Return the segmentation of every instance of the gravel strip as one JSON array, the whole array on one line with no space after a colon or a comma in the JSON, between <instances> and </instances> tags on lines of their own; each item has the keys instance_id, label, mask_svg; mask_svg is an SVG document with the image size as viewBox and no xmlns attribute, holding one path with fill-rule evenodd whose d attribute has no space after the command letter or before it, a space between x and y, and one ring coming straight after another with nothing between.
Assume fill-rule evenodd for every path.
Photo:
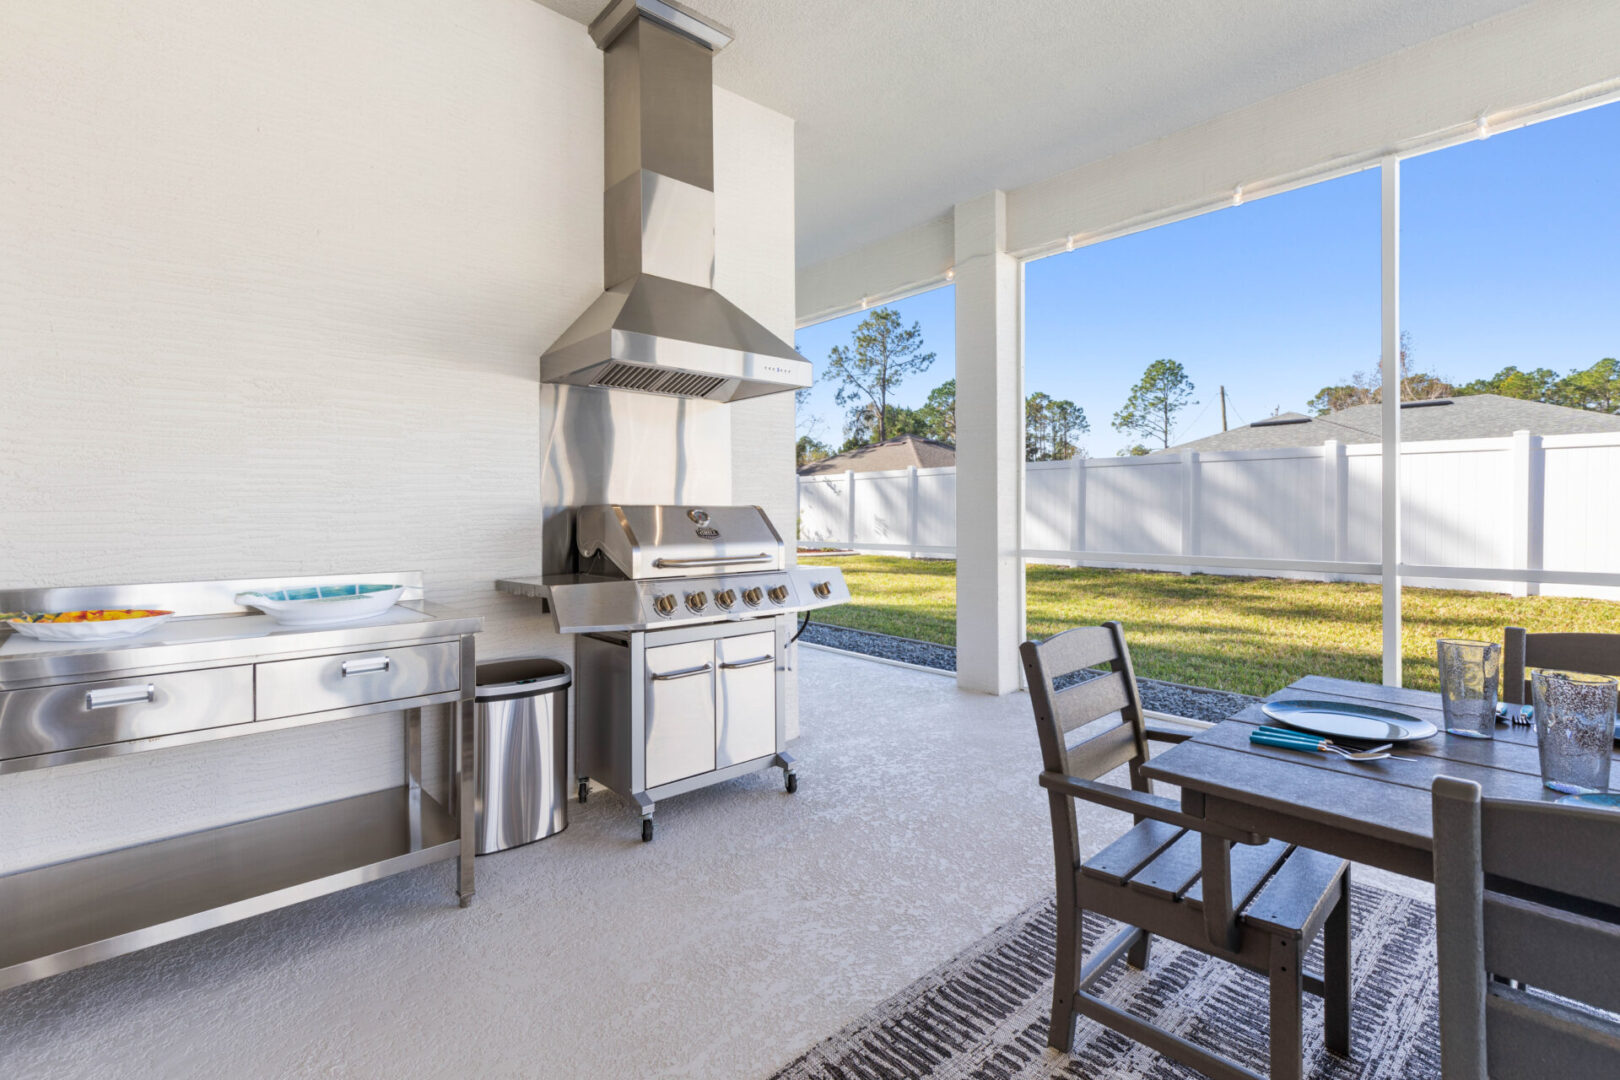
<instances>
[{"instance_id":1,"label":"gravel strip","mask_svg":"<svg viewBox=\"0 0 1620 1080\"><path fill-rule=\"evenodd\" d=\"M812 622L805 630L801 640L810 643L946 671L955 671L955 648L900 637ZM1138 679L1139 689L1146 709L1171 715L1215 722L1226 719L1258 699L1242 694L1148 679Z\"/></svg>"},{"instance_id":2,"label":"gravel strip","mask_svg":"<svg viewBox=\"0 0 1620 1080\"><path fill-rule=\"evenodd\" d=\"M1146 709L1172 715L1213 722L1219 722L1233 716L1249 705L1261 699L1241 694L1141 678L1139 688Z\"/></svg>"},{"instance_id":3,"label":"gravel strip","mask_svg":"<svg viewBox=\"0 0 1620 1080\"><path fill-rule=\"evenodd\" d=\"M954 672L956 667L954 647L946 646L900 637L846 628L812 621L804 631L801 640L810 643L941 670Z\"/></svg>"}]
</instances>

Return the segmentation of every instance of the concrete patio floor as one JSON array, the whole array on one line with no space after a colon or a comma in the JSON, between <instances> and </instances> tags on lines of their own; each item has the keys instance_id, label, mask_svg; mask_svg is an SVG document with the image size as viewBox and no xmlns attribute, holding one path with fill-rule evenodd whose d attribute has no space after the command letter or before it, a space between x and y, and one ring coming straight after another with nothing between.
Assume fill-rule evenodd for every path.
<instances>
[{"instance_id":1,"label":"concrete patio floor","mask_svg":"<svg viewBox=\"0 0 1620 1080\"><path fill-rule=\"evenodd\" d=\"M477 902L465 912L455 908L449 865L432 867L0 994L0 1077L444 1076L760 1078L984 935L1051 889L1050 839L1027 695L998 698L960 693L951 678L818 649L801 649L803 737L793 747L800 760L800 791L789 797L772 771L660 804L657 841L641 845L634 812L605 791L574 811L568 831L541 844L479 859ZM1098 811L1098 838L1119 830L1125 819ZM1363 879L1423 895L1422 887L1381 876Z\"/></svg>"}]
</instances>

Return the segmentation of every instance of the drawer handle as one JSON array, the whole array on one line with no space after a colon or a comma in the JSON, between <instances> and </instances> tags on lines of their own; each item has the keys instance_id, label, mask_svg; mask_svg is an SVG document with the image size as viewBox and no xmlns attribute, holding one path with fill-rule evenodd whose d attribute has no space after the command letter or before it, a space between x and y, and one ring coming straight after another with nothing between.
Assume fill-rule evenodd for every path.
<instances>
[{"instance_id":1,"label":"drawer handle","mask_svg":"<svg viewBox=\"0 0 1620 1080\"><path fill-rule=\"evenodd\" d=\"M85 706L86 710L96 710L137 703L149 703L155 700L156 686L150 683L143 685L135 685L97 689L86 692Z\"/></svg>"},{"instance_id":2,"label":"drawer handle","mask_svg":"<svg viewBox=\"0 0 1620 1080\"><path fill-rule=\"evenodd\" d=\"M686 678L710 672L713 664L705 663L699 666L663 673L655 673L651 675L653 681L666 681Z\"/></svg>"},{"instance_id":3,"label":"drawer handle","mask_svg":"<svg viewBox=\"0 0 1620 1080\"><path fill-rule=\"evenodd\" d=\"M759 657L739 662L724 662L720 665L722 669L731 670L751 667L774 662L774 655L764 655Z\"/></svg>"},{"instance_id":4,"label":"drawer handle","mask_svg":"<svg viewBox=\"0 0 1620 1080\"><path fill-rule=\"evenodd\" d=\"M342 677L371 673L385 672L390 669L391 661L388 656L380 656L360 659L347 660L342 662L340 669Z\"/></svg>"}]
</instances>

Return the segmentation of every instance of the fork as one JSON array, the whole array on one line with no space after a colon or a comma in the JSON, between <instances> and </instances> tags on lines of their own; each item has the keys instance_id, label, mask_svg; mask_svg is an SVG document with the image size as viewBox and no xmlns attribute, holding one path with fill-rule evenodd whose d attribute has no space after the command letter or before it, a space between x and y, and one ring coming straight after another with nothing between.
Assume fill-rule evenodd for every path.
<instances>
[{"instance_id":1,"label":"fork","mask_svg":"<svg viewBox=\"0 0 1620 1080\"><path fill-rule=\"evenodd\" d=\"M1330 740L1291 730L1266 726L1251 732L1250 742L1282 748L1309 751L1326 751L1351 761L1372 761L1391 757L1389 743L1361 750L1353 750L1335 744Z\"/></svg>"},{"instance_id":2,"label":"fork","mask_svg":"<svg viewBox=\"0 0 1620 1080\"><path fill-rule=\"evenodd\" d=\"M1534 705L1522 705L1516 706L1503 703L1498 705L1498 719L1508 719L1512 726L1534 726Z\"/></svg>"},{"instance_id":3,"label":"fork","mask_svg":"<svg viewBox=\"0 0 1620 1080\"><path fill-rule=\"evenodd\" d=\"M1389 752L1393 744L1387 744L1356 751L1337 745L1327 740L1322 740L1321 749L1337 754L1348 760L1356 761L1377 760L1394 756Z\"/></svg>"}]
</instances>

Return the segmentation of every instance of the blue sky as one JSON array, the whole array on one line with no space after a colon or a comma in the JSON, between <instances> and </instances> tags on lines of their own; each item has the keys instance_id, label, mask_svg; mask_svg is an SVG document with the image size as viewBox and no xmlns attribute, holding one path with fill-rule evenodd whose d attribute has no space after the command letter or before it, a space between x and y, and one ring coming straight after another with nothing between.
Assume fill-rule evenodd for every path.
<instances>
[{"instance_id":1,"label":"blue sky","mask_svg":"<svg viewBox=\"0 0 1620 1080\"><path fill-rule=\"evenodd\" d=\"M1377 365L1379 328L1379 178L1374 169L1033 262L1026 269L1026 389L1074 401L1085 409L1092 429L1081 441L1091 455L1110 456L1132 440L1112 429L1110 420L1147 364L1161 356L1179 360L1195 382L1197 403L1182 414L1176 442L1220 431L1218 386L1226 385L1232 427L1281 411L1300 410L1317 390ZM1402 323L1412 336L1415 364L1457 382L1489 375L1510 364L1563 371L1620 353L1620 103L1405 160L1402 169ZM892 304L921 327L936 364L900 388L898 403L913 406L954 372L954 291L947 287ZM848 342L862 312L797 331L797 347L816 364L818 383L807 409L818 439L841 443L843 416L821 374L831 347Z\"/></svg>"}]
</instances>

